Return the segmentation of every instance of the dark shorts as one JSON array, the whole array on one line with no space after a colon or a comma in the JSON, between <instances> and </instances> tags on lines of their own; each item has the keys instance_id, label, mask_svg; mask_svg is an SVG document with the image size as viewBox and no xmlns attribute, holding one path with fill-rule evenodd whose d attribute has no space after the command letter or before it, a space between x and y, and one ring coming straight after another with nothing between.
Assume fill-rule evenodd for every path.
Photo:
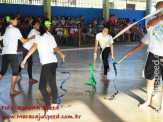
<instances>
[{"instance_id":1,"label":"dark shorts","mask_svg":"<svg viewBox=\"0 0 163 122\"><path fill-rule=\"evenodd\" d=\"M152 54L154 53L149 52L149 53L145 67L144 74L146 79L153 80L153 79L157 80L160 79L161 74L163 76L163 57ZM163 81L163 77L162 78Z\"/></svg>"}]
</instances>

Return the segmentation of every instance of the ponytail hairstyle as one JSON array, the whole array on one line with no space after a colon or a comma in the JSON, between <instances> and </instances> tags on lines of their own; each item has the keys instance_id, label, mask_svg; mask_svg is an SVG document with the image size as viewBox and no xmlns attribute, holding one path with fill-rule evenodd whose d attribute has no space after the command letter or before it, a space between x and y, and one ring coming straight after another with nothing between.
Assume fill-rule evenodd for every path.
<instances>
[{"instance_id":1,"label":"ponytail hairstyle","mask_svg":"<svg viewBox=\"0 0 163 122\"><path fill-rule=\"evenodd\" d=\"M45 34L47 32L48 28L51 24L52 23L48 20L50 19L45 19L41 22L40 29L40 34L41 36Z\"/></svg>"},{"instance_id":2,"label":"ponytail hairstyle","mask_svg":"<svg viewBox=\"0 0 163 122\"><path fill-rule=\"evenodd\" d=\"M9 26L11 20L15 20L17 17L15 15L11 14L5 17L4 27L2 29L2 34L3 36L5 32L7 27Z\"/></svg>"}]
</instances>

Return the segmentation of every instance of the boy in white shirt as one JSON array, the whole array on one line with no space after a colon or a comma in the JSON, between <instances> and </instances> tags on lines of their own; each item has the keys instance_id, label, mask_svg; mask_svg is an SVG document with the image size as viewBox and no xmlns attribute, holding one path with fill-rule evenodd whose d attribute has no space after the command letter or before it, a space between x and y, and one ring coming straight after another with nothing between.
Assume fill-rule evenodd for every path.
<instances>
[{"instance_id":1,"label":"boy in white shirt","mask_svg":"<svg viewBox=\"0 0 163 122\"><path fill-rule=\"evenodd\" d=\"M163 75L163 67L159 64L161 64L161 60L163 59L163 13L161 12L157 14L156 13L156 17L148 22L147 23L147 30L148 32L142 40L142 42L135 48L131 51L126 54L126 56L129 56L142 48L147 44L148 44L148 56L144 72L144 75L147 80L147 101L143 104L139 105L140 108L143 108L149 105L151 105L152 99L152 93L154 88L156 92L158 89L158 87L160 83L160 75ZM161 8L163 8L163 2L161 1L156 4L156 8L157 10ZM160 107L160 112L163 112L163 100Z\"/></svg>"}]
</instances>

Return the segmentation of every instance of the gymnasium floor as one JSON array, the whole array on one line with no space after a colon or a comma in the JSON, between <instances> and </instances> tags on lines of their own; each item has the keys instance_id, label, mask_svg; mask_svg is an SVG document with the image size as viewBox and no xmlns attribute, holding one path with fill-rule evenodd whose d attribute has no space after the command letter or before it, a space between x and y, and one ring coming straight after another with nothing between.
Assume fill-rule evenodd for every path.
<instances>
[{"instance_id":1,"label":"gymnasium floor","mask_svg":"<svg viewBox=\"0 0 163 122\"><path fill-rule=\"evenodd\" d=\"M117 66L118 76L115 82L118 89L120 93L116 96L114 100L110 101L104 98L109 98L109 96L115 92L115 90L112 82L115 76L112 64L114 62L110 62L111 71L108 76L109 81L105 83L100 81L102 77L103 70L97 70L94 73L95 78L97 83L95 92L93 92L90 86L87 86L83 83L89 83L91 75L90 76L89 65L91 62L93 65L93 48L83 48L61 47L66 55L66 61L62 68L62 71L69 71L72 75L70 79L66 83L64 87L68 92L62 99L62 108L56 114L63 117L62 115L72 115L73 119L52 119L51 122L76 122L140 122L163 122L163 116L159 115L155 110L155 108L159 108L157 104L158 98L154 102L153 107L147 107L144 109L137 108L139 103L143 103L146 99L146 81L142 77L142 73L147 54L146 51L146 47L141 50L130 57L126 59ZM16 86L16 90L21 91L20 95L14 97L10 97L9 93L11 82L10 83L11 75L11 69L10 66L7 73L0 82L0 115L39 115L43 115L43 110L20 110L16 109L10 110L6 110L2 109L2 106L16 106L43 106L44 102L41 100L36 100L35 95L38 89L38 83L34 84L28 84L28 77L26 67L22 71L23 78L18 81ZM115 61L120 60L124 56L126 52L135 47L139 43L133 43L125 45L115 45ZM34 58L33 75L35 79L39 80L41 67L37 53L35 53L33 57ZM34 122L39 120L36 119L0 119L0 121L11 122ZM59 94L63 93L59 88L61 81L67 77L66 75L63 75L57 72L57 83L59 91ZM98 57L96 65L97 69L100 64L100 59ZM22 61L22 56L23 55L19 54L19 61ZM58 55L59 65L61 61ZM39 121L47 121L45 118ZM0 57L0 65L2 59ZM98 56L99 56L99 49L98 51Z\"/></svg>"}]
</instances>

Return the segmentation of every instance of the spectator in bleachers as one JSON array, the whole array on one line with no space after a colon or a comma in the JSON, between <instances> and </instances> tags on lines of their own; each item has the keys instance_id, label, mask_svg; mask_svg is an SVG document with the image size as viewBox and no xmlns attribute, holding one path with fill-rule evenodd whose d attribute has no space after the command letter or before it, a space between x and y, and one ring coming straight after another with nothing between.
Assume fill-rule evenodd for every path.
<instances>
[{"instance_id":1,"label":"spectator in bleachers","mask_svg":"<svg viewBox=\"0 0 163 122\"><path fill-rule=\"evenodd\" d=\"M110 21L110 26L114 26L117 25L117 18L115 14L114 14L110 16L109 23Z\"/></svg>"},{"instance_id":2,"label":"spectator in bleachers","mask_svg":"<svg viewBox=\"0 0 163 122\"><path fill-rule=\"evenodd\" d=\"M97 31L101 32L102 32L102 31L104 27L103 22L100 22L100 25L98 25L99 30Z\"/></svg>"},{"instance_id":3,"label":"spectator in bleachers","mask_svg":"<svg viewBox=\"0 0 163 122\"><path fill-rule=\"evenodd\" d=\"M64 38L70 37L69 36L69 31L67 27L68 27L67 21L66 20L64 27L65 27L64 30Z\"/></svg>"},{"instance_id":4,"label":"spectator in bleachers","mask_svg":"<svg viewBox=\"0 0 163 122\"><path fill-rule=\"evenodd\" d=\"M144 37L145 34L143 29L140 23L139 25L139 29L141 38ZM139 41L140 41L140 40L139 39Z\"/></svg>"},{"instance_id":5,"label":"spectator in bleachers","mask_svg":"<svg viewBox=\"0 0 163 122\"><path fill-rule=\"evenodd\" d=\"M137 30L137 26L135 24L131 29L131 38L132 36L131 40L133 41L136 41Z\"/></svg>"},{"instance_id":6,"label":"spectator in bleachers","mask_svg":"<svg viewBox=\"0 0 163 122\"><path fill-rule=\"evenodd\" d=\"M70 16L68 16L66 22L69 27L71 23L71 19Z\"/></svg>"},{"instance_id":7,"label":"spectator in bleachers","mask_svg":"<svg viewBox=\"0 0 163 122\"><path fill-rule=\"evenodd\" d=\"M110 26L113 26L113 15L110 15L109 22Z\"/></svg>"},{"instance_id":8,"label":"spectator in bleachers","mask_svg":"<svg viewBox=\"0 0 163 122\"><path fill-rule=\"evenodd\" d=\"M48 20L49 20L48 13L47 11L44 15L43 20L41 21Z\"/></svg>"},{"instance_id":9,"label":"spectator in bleachers","mask_svg":"<svg viewBox=\"0 0 163 122\"><path fill-rule=\"evenodd\" d=\"M19 17L21 17L20 13L17 13L16 15L18 22L18 27L20 23L21 22L21 18Z\"/></svg>"},{"instance_id":10,"label":"spectator in bleachers","mask_svg":"<svg viewBox=\"0 0 163 122\"><path fill-rule=\"evenodd\" d=\"M85 27L85 25L83 26L84 28L81 28L81 36L84 44L85 42L86 44L86 40L87 30Z\"/></svg>"},{"instance_id":11,"label":"spectator in bleachers","mask_svg":"<svg viewBox=\"0 0 163 122\"><path fill-rule=\"evenodd\" d=\"M74 27L75 37L76 45L78 45L79 41L79 33L80 23L77 25L76 23Z\"/></svg>"},{"instance_id":12,"label":"spectator in bleachers","mask_svg":"<svg viewBox=\"0 0 163 122\"><path fill-rule=\"evenodd\" d=\"M102 23L103 26L105 24L104 19L105 18L101 18L100 22L98 23Z\"/></svg>"},{"instance_id":13,"label":"spectator in bleachers","mask_svg":"<svg viewBox=\"0 0 163 122\"><path fill-rule=\"evenodd\" d=\"M63 38L64 34L63 36L64 30L62 27L62 23L60 21L56 29L55 30L57 33L58 38L59 36L59 43L62 43L63 42Z\"/></svg>"},{"instance_id":14,"label":"spectator in bleachers","mask_svg":"<svg viewBox=\"0 0 163 122\"><path fill-rule=\"evenodd\" d=\"M57 26L61 21L61 20L60 16L58 16L57 21ZM62 24L62 23L61 22L61 24Z\"/></svg>"},{"instance_id":15,"label":"spectator in bleachers","mask_svg":"<svg viewBox=\"0 0 163 122\"><path fill-rule=\"evenodd\" d=\"M97 18L94 18L93 25L93 26L97 26L98 25Z\"/></svg>"},{"instance_id":16,"label":"spectator in bleachers","mask_svg":"<svg viewBox=\"0 0 163 122\"><path fill-rule=\"evenodd\" d=\"M83 16L80 16L80 21L81 27L85 26L84 20Z\"/></svg>"},{"instance_id":17,"label":"spectator in bleachers","mask_svg":"<svg viewBox=\"0 0 163 122\"><path fill-rule=\"evenodd\" d=\"M52 25L55 26L57 26L58 21L57 23L57 17L55 15L52 21Z\"/></svg>"},{"instance_id":18,"label":"spectator in bleachers","mask_svg":"<svg viewBox=\"0 0 163 122\"><path fill-rule=\"evenodd\" d=\"M29 23L31 27L33 21L35 20L33 16L30 16L29 19Z\"/></svg>"},{"instance_id":19,"label":"spectator in bleachers","mask_svg":"<svg viewBox=\"0 0 163 122\"><path fill-rule=\"evenodd\" d=\"M63 27L65 24L65 17L63 15L61 21Z\"/></svg>"},{"instance_id":20,"label":"spectator in bleachers","mask_svg":"<svg viewBox=\"0 0 163 122\"><path fill-rule=\"evenodd\" d=\"M75 45L78 44L76 42L75 31L74 24L71 24L73 25L69 25L71 26L70 31L70 37L72 38Z\"/></svg>"},{"instance_id":21,"label":"spectator in bleachers","mask_svg":"<svg viewBox=\"0 0 163 122\"><path fill-rule=\"evenodd\" d=\"M89 44L93 42L92 40L94 35L92 32L92 24L90 23L88 27L90 28L87 30L87 35L89 38Z\"/></svg>"},{"instance_id":22,"label":"spectator in bleachers","mask_svg":"<svg viewBox=\"0 0 163 122\"><path fill-rule=\"evenodd\" d=\"M76 17L72 17L71 21L71 25L76 23L75 18Z\"/></svg>"},{"instance_id":23,"label":"spectator in bleachers","mask_svg":"<svg viewBox=\"0 0 163 122\"><path fill-rule=\"evenodd\" d=\"M125 32L126 34L127 39L129 42L130 38L130 30L128 30ZM126 26L129 26L130 25L130 21L129 18L126 18Z\"/></svg>"},{"instance_id":24,"label":"spectator in bleachers","mask_svg":"<svg viewBox=\"0 0 163 122\"><path fill-rule=\"evenodd\" d=\"M38 16L37 19L37 20L40 24L42 20L40 16Z\"/></svg>"},{"instance_id":25,"label":"spectator in bleachers","mask_svg":"<svg viewBox=\"0 0 163 122\"><path fill-rule=\"evenodd\" d=\"M79 18L77 17L76 16L76 20L75 24L79 24L80 22Z\"/></svg>"},{"instance_id":26,"label":"spectator in bleachers","mask_svg":"<svg viewBox=\"0 0 163 122\"><path fill-rule=\"evenodd\" d=\"M28 17L24 17L21 21L20 25L21 27L21 32L24 37L27 38L29 32L31 28L29 21L29 18Z\"/></svg>"}]
</instances>

